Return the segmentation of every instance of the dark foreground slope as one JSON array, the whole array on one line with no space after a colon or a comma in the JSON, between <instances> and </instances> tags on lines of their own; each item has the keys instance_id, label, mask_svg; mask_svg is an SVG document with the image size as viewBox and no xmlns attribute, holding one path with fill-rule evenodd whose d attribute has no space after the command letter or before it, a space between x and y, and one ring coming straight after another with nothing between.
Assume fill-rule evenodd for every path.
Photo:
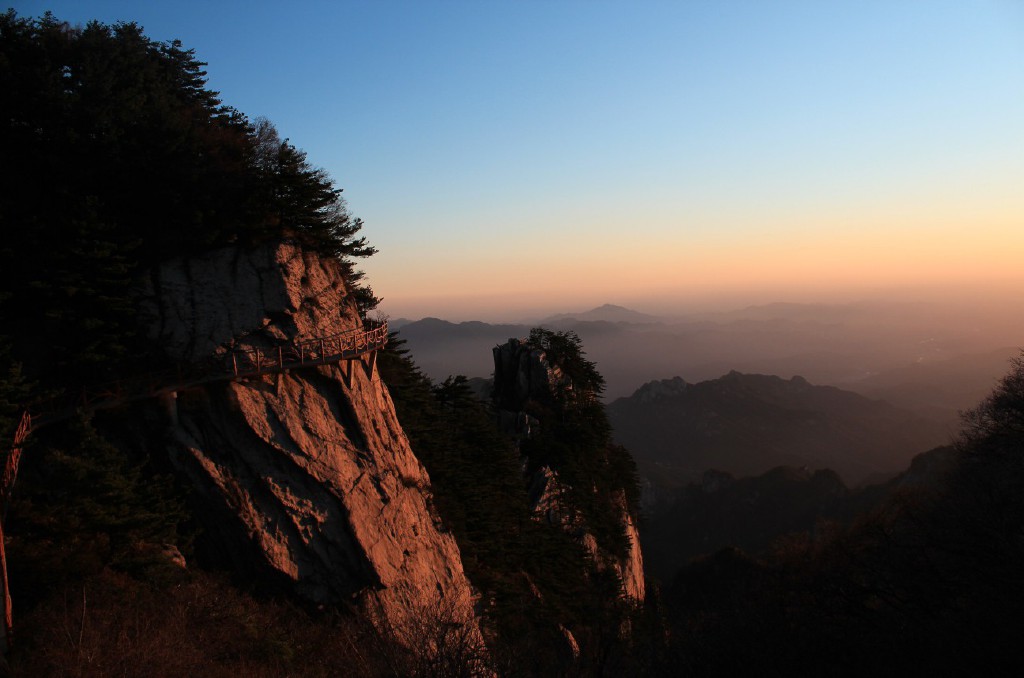
<instances>
[{"instance_id":1,"label":"dark foreground slope","mask_svg":"<svg viewBox=\"0 0 1024 678\"><path fill-rule=\"evenodd\" d=\"M1024 653L1021 649L1019 611L1024 599L1024 378L1024 365L1020 361L987 400L966 416L947 477L937 485L910 483L876 509L846 528L823 526L814 534L782 540L767 554L755 557L731 548L694 562L680 572L665 595L675 629L671 669L689 675L743 675L755 670L760 675L1019 675L1024 666Z\"/></svg>"},{"instance_id":2,"label":"dark foreground slope","mask_svg":"<svg viewBox=\"0 0 1024 678\"><path fill-rule=\"evenodd\" d=\"M659 501L648 510L641 535L648 572L660 581L670 582L674 574L692 559L733 546L751 554L760 554L788 535L813 533L827 523L847 524L876 508L896 492L937 483L952 463L954 449L945 446L918 455L907 470L885 483L849 489L834 471L787 467L778 467L756 477L737 478L720 471L706 471L699 482L659 493Z\"/></svg>"},{"instance_id":3,"label":"dark foreground slope","mask_svg":"<svg viewBox=\"0 0 1024 678\"><path fill-rule=\"evenodd\" d=\"M932 421L884 403L833 387L812 385L798 376L786 381L780 377L732 372L720 378L691 385L678 378L647 383L631 396L614 401L606 407L618 441L633 451L642 475L661 486L693 482L707 469L716 469L740 476L758 475L778 465L834 469L847 483L857 484L879 474L893 475L906 467L914 455L948 441L949 434Z\"/></svg>"}]
</instances>

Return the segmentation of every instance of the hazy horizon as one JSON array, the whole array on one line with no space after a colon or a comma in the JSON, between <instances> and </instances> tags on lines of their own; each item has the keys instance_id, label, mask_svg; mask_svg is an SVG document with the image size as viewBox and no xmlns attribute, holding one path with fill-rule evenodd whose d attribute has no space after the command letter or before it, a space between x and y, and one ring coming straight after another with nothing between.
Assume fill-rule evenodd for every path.
<instances>
[{"instance_id":1,"label":"hazy horizon","mask_svg":"<svg viewBox=\"0 0 1024 678\"><path fill-rule=\"evenodd\" d=\"M862 305L923 305L945 310L946 314L963 313L1009 318L1024 317L1024 285L977 285L913 286L815 291L783 290L735 291L719 290L701 295L697 292L688 296L650 295L646 296L596 295L582 297L547 295L541 300L520 294L432 297L395 303L386 297L377 312L393 319L418 320L431 317L455 323L474 321L493 323L524 323L535 322L554 315L583 313L608 304L669 320L697 315L736 312L750 308L780 304L802 306L846 307Z\"/></svg>"}]
</instances>

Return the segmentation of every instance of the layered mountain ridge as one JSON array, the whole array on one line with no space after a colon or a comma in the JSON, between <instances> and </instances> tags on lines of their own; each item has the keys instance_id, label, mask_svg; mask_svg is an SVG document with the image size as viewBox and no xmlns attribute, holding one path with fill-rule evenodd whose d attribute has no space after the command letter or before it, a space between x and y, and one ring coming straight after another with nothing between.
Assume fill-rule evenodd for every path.
<instances>
[{"instance_id":1,"label":"layered mountain ridge","mask_svg":"<svg viewBox=\"0 0 1024 678\"><path fill-rule=\"evenodd\" d=\"M936 423L908 411L831 386L817 386L798 376L792 378L732 372L717 379L691 384L678 377L646 383L630 397L617 399L606 407L618 441L632 450L642 472L648 477L668 485L691 482L708 469L717 469L737 475L757 475L780 465L834 469L849 483L856 484L881 475L892 475L902 470L914 455L947 442L948 437Z\"/></svg>"}]
</instances>

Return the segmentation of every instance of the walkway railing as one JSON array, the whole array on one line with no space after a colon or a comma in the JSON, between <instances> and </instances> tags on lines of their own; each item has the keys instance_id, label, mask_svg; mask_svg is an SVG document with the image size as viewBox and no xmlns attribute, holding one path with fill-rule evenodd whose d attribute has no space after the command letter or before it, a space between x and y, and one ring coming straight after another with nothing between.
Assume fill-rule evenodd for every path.
<instances>
[{"instance_id":1,"label":"walkway railing","mask_svg":"<svg viewBox=\"0 0 1024 678\"><path fill-rule=\"evenodd\" d=\"M34 428L72 417L78 411L93 412L211 382L253 377L305 367L337 363L358 358L383 348L388 341L388 326L386 321L367 321L367 327L327 336L305 339L271 348L253 347L233 350L216 358L178 368L149 373L138 377L95 385L72 394L30 405Z\"/></svg>"},{"instance_id":2,"label":"walkway railing","mask_svg":"<svg viewBox=\"0 0 1024 678\"><path fill-rule=\"evenodd\" d=\"M231 374L236 378L283 371L300 367L334 363L355 358L384 347L388 338L388 326L385 322L374 323L370 329L350 331L328 336L304 340L290 345L271 348L251 348L233 351L229 354Z\"/></svg>"}]
</instances>

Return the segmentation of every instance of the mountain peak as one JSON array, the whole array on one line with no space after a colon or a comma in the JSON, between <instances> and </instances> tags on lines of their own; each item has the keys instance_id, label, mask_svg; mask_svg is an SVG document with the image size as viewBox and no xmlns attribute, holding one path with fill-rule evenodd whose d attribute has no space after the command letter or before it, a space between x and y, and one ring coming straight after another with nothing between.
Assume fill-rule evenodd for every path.
<instances>
[{"instance_id":1,"label":"mountain peak","mask_svg":"<svg viewBox=\"0 0 1024 678\"><path fill-rule=\"evenodd\" d=\"M577 313L563 313L554 315L544 319L541 323L546 324L570 321L626 323L651 323L660 322L662 318L610 303L606 303L590 310Z\"/></svg>"},{"instance_id":2,"label":"mountain peak","mask_svg":"<svg viewBox=\"0 0 1024 678\"><path fill-rule=\"evenodd\" d=\"M671 379L656 380L645 383L631 396L641 403L648 403L661 398L676 396L682 394L687 388L687 383L680 377L676 376Z\"/></svg>"}]
</instances>

